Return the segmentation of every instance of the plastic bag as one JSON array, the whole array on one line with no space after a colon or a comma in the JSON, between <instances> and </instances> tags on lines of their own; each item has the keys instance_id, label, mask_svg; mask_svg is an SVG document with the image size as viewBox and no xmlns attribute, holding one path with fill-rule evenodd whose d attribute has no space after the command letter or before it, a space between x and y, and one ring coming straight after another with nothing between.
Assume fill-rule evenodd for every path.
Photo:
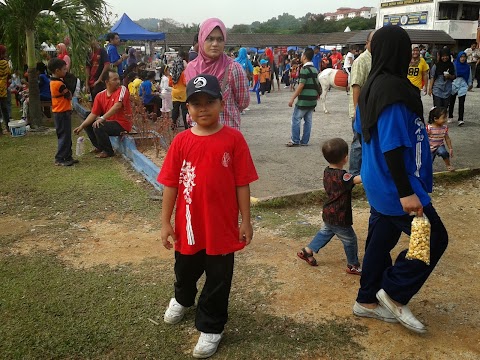
<instances>
[{"instance_id":1,"label":"plastic bag","mask_svg":"<svg viewBox=\"0 0 480 360\"><path fill-rule=\"evenodd\" d=\"M411 224L411 232L408 251L406 255L407 259L411 260L415 259L423 261L425 264L430 265L430 242L431 226L428 219L425 215L422 217L414 217Z\"/></svg>"}]
</instances>

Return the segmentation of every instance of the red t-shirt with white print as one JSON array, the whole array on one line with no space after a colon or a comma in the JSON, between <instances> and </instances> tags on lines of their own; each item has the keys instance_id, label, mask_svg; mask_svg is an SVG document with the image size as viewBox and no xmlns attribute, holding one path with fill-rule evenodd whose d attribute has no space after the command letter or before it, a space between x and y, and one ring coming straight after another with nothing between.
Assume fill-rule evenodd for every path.
<instances>
[{"instance_id":1,"label":"red t-shirt with white print","mask_svg":"<svg viewBox=\"0 0 480 360\"><path fill-rule=\"evenodd\" d=\"M221 130L214 134L207 136L199 136L194 134L189 130L179 133L174 139L169 149L157 179L162 185L178 188L175 219L175 231L176 237L175 250L185 255L192 255L205 248L207 255L218 255L231 253L244 248L245 242L239 240L239 211L236 192L236 187L247 185L258 179L257 173L247 144L243 136L239 131L225 125Z\"/></svg>"},{"instance_id":2,"label":"red t-shirt with white print","mask_svg":"<svg viewBox=\"0 0 480 360\"><path fill-rule=\"evenodd\" d=\"M105 119L107 121L117 121L122 127L122 128L128 132L130 132L132 128L132 113L130 101L130 95L128 89L122 85L114 92L109 97L106 90L101 91L95 98L94 103L92 109L92 113L100 116L106 113L118 102L122 102L122 108L116 113L110 117Z\"/></svg>"}]
</instances>

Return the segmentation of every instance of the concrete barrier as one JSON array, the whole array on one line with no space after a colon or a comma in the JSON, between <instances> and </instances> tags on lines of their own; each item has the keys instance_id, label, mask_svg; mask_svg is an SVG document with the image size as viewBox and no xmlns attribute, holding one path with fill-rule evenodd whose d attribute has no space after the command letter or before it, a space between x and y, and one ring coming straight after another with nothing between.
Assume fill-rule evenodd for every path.
<instances>
[{"instance_id":1,"label":"concrete barrier","mask_svg":"<svg viewBox=\"0 0 480 360\"><path fill-rule=\"evenodd\" d=\"M115 151L123 156L123 158L127 160L135 170L143 176L147 181L153 185L156 190L163 191L163 186L156 181L160 168L156 165L147 157L137 149L135 141L133 137L129 135L119 137L110 137L110 140ZM73 107L80 117L84 119L90 114L90 110L86 109L79 103L77 97L72 100Z\"/></svg>"}]
</instances>

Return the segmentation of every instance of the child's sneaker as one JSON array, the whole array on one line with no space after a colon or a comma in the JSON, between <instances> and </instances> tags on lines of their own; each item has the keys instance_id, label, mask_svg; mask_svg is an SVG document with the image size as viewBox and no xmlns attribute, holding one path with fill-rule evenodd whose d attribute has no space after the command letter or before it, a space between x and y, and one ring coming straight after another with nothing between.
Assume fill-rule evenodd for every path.
<instances>
[{"instance_id":1,"label":"child's sneaker","mask_svg":"<svg viewBox=\"0 0 480 360\"><path fill-rule=\"evenodd\" d=\"M356 265L347 265L346 273L347 272L349 274L360 275L362 274L362 270L361 270L360 266Z\"/></svg>"},{"instance_id":2,"label":"child's sneaker","mask_svg":"<svg viewBox=\"0 0 480 360\"><path fill-rule=\"evenodd\" d=\"M187 308L178 303L174 297L170 301L169 305L164 315L164 322L172 325L177 323L181 321L184 315Z\"/></svg>"},{"instance_id":3,"label":"child's sneaker","mask_svg":"<svg viewBox=\"0 0 480 360\"><path fill-rule=\"evenodd\" d=\"M200 336L196 345L193 351L193 357L202 359L207 358L211 356L216 353L219 344L222 338L223 333L217 334L209 333L205 333L201 332Z\"/></svg>"}]
</instances>

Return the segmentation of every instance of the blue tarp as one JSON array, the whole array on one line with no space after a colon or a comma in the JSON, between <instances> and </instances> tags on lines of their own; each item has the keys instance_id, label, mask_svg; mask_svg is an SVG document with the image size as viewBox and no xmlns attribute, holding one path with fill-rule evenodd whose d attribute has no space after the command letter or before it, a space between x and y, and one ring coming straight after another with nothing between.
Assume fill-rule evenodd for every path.
<instances>
[{"instance_id":1,"label":"blue tarp","mask_svg":"<svg viewBox=\"0 0 480 360\"><path fill-rule=\"evenodd\" d=\"M124 13L121 17L110 30L110 32L117 32L119 35L121 40L165 40L165 33L157 32L152 32L147 30L134 22Z\"/></svg>"}]
</instances>

